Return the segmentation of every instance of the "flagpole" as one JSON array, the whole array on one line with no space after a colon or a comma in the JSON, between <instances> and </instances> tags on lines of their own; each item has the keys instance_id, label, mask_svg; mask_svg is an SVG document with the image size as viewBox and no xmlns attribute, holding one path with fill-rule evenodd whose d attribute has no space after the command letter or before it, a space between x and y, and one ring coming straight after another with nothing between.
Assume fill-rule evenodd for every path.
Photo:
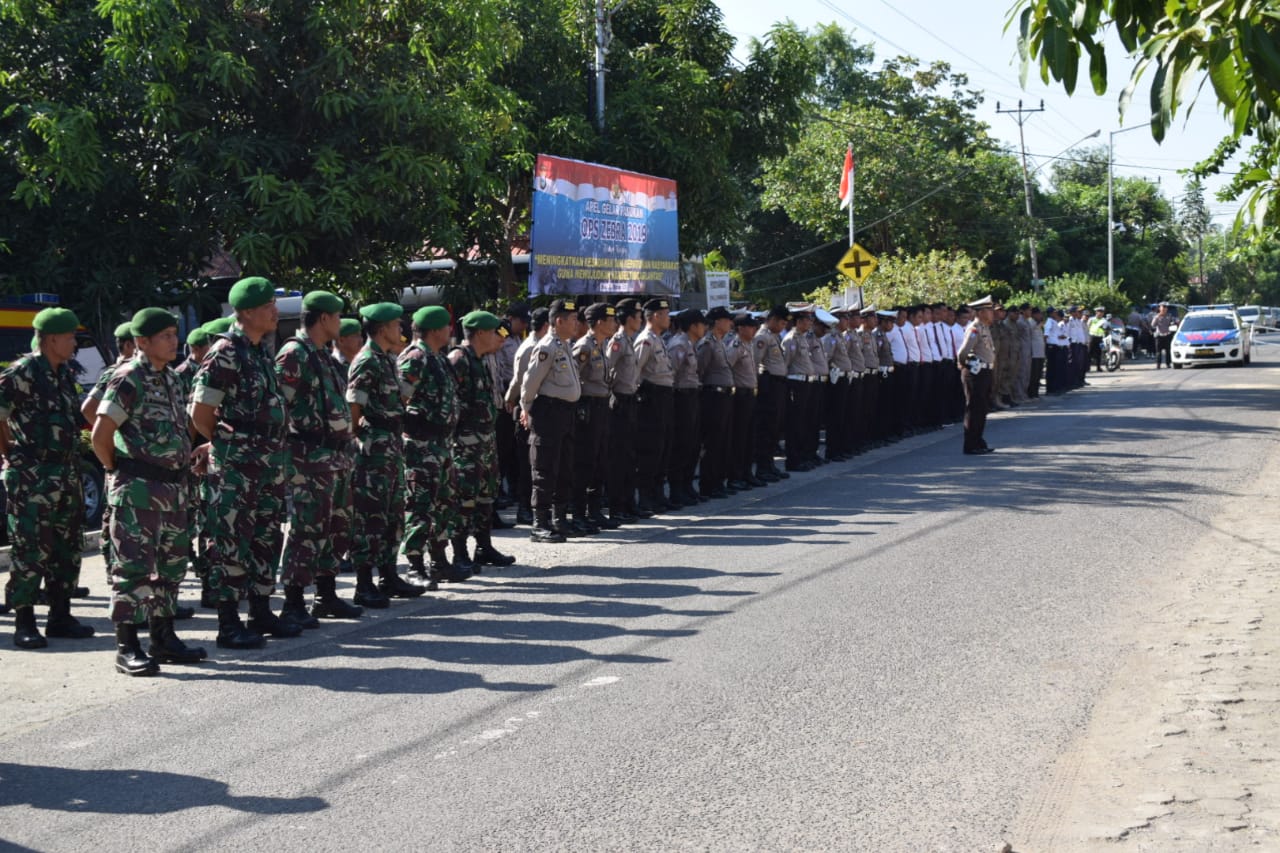
<instances>
[{"instance_id":1,"label":"flagpole","mask_svg":"<svg viewBox=\"0 0 1280 853\"><path fill-rule=\"evenodd\" d=\"M855 187L856 171L856 167L850 172L849 183L849 244L851 248L855 243L854 193Z\"/></svg>"}]
</instances>

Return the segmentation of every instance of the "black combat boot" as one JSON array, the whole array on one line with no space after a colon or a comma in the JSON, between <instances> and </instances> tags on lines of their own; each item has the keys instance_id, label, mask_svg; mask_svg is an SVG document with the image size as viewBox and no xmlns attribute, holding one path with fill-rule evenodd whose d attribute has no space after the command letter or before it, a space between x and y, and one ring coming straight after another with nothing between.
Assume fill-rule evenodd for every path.
<instances>
[{"instance_id":1,"label":"black combat boot","mask_svg":"<svg viewBox=\"0 0 1280 853\"><path fill-rule=\"evenodd\" d=\"M599 494L589 492L587 499L587 518L598 528L604 530L611 530L616 529L620 526L619 522L605 516L602 509L602 502Z\"/></svg>"},{"instance_id":2,"label":"black combat boot","mask_svg":"<svg viewBox=\"0 0 1280 853\"><path fill-rule=\"evenodd\" d=\"M449 560L446 551L446 545L444 541L437 541L429 544L429 551L430 561L429 566L430 590L438 589L439 582L461 582L467 579L466 573L456 571Z\"/></svg>"},{"instance_id":3,"label":"black combat boot","mask_svg":"<svg viewBox=\"0 0 1280 853\"><path fill-rule=\"evenodd\" d=\"M566 538L578 538L586 535L585 529L580 525L576 525L569 517L566 506L555 506L552 512L552 529L558 532Z\"/></svg>"},{"instance_id":4,"label":"black combat boot","mask_svg":"<svg viewBox=\"0 0 1280 853\"><path fill-rule=\"evenodd\" d=\"M475 574L478 568L469 556L467 544L467 535L453 536L450 541L453 549L453 561L452 565L455 572L467 575Z\"/></svg>"},{"instance_id":5,"label":"black combat boot","mask_svg":"<svg viewBox=\"0 0 1280 853\"><path fill-rule=\"evenodd\" d=\"M317 576L315 580L316 593L310 614L319 619L327 618L348 619L355 619L361 617L364 608L346 602L338 597L336 590L336 579L332 576Z\"/></svg>"},{"instance_id":6,"label":"black combat boot","mask_svg":"<svg viewBox=\"0 0 1280 853\"><path fill-rule=\"evenodd\" d=\"M308 612L305 602L304 591L303 587L296 585L286 585L285 590L285 602L280 615L281 619L295 624L304 630L318 628L320 624L319 619Z\"/></svg>"},{"instance_id":7,"label":"black combat boot","mask_svg":"<svg viewBox=\"0 0 1280 853\"><path fill-rule=\"evenodd\" d=\"M265 643L265 638L260 634L246 628L240 620L238 601L219 601L217 606L219 626L215 644L220 648L239 649L261 648Z\"/></svg>"},{"instance_id":8,"label":"black combat boot","mask_svg":"<svg viewBox=\"0 0 1280 853\"><path fill-rule=\"evenodd\" d=\"M204 648L188 646L176 635L174 628L174 617L153 617L150 621L150 643L148 649L148 656L159 663L193 664L204 660L208 656ZM119 626L117 626L117 639L119 636ZM136 626L129 626L134 628L136 639Z\"/></svg>"},{"instance_id":9,"label":"black combat boot","mask_svg":"<svg viewBox=\"0 0 1280 853\"><path fill-rule=\"evenodd\" d=\"M490 530L482 527L474 532L477 545L474 555L474 562L481 565L487 565L499 567L509 566L516 562L516 558L499 552L492 544Z\"/></svg>"},{"instance_id":10,"label":"black combat boot","mask_svg":"<svg viewBox=\"0 0 1280 853\"><path fill-rule=\"evenodd\" d=\"M562 543L566 541L564 535L553 527L550 513L543 509L539 509L535 514L535 518L530 537L531 541L541 543Z\"/></svg>"},{"instance_id":11,"label":"black combat boot","mask_svg":"<svg viewBox=\"0 0 1280 853\"><path fill-rule=\"evenodd\" d=\"M572 524L577 528L582 530L584 535L594 535L600 533L600 528L592 522L586 509L585 502L578 504L574 504L572 512L573 518Z\"/></svg>"},{"instance_id":12,"label":"black combat boot","mask_svg":"<svg viewBox=\"0 0 1280 853\"><path fill-rule=\"evenodd\" d=\"M250 592L249 599L249 619L247 623L248 629L264 636L272 636L278 638L291 638L299 636L302 632L302 627L286 619L281 619L272 611L270 596Z\"/></svg>"},{"instance_id":13,"label":"black combat boot","mask_svg":"<svg viewBox=\"0 0 1280 853\"><path fill-rule=\"evenodd\" d=\"M396 570L394 562L380 568L380 578L378 584L379 591L390 598L415 598L420 596L426 591L425 587L407 581L399 576Z\"/></svg>"},{"instance_id":14,"label":"black combat boot","mask_svg":"<svg viewBox=\"0 0 1280 853\"><path fill-rule=\"evenodd\" d=\"M356 570L357 581L355 594L353 599L356 604L372 609L384 609L389 607L390 599L379 590L372 581L372 568L362 568Z\"/></svg>"},{"instance_id":15,"label":"black combat boot","mask_svg":"<svg viewBox=\"0 0 1280 853\"><path fill-rule=\"evenodd\" d=\"M412 583L429 587L430 577L426 568L423 555L419 553L410 553L405 555L410 567L405 574L405 578Z\"/></svg>"},{"instance_id":16,"label":"black combat boot","mask_svg":"<svg viewBox=\"0 0 1280 853\"><path fill-rule=\"evenodd\" d=\"M49 613L47 618L45 632L48 637L76 639L85 639L94 636L94 629L81 623L70 614L70 599L65 595L61 586L51 583L47 591L49 602Z\"/></svg>"},{"instance_id":17,"label":"black combat boot","mask_svg":"<svg viewBox=\"0 0 1280 853\"><path fill-rule=\"evenodd\" d=\"M37 649L47 647L47 640L39 631L33 607L29 606L23 607L15 607L15 630L13 638L14 647L21 649Z\"/></svg>"},{"instance_id":18,"label":"black combat boot","mask_svg":"<svg viewBox=\"0 0 1280 853\"><path fill-rule=\"evenodd\" d=\"M651 498L650 494L646 491L642 491L639 496L638 500L635 502L633 514L643 519L652 518L658 511Z\"/></svg>"},{"instance_id":19,"label":"black combat boot","mask_svg":"<svg viewBox=\"0 0 1280 853\"><path fill-rule=\"evenodd\" d=\"M117 650L115 661L115 667L118 672L132 676L151 676L159 673L160 668L156 661L143 654L140 645L136 625L131 623L118 623L115 627Z\"/></svg>"}]
</instances>

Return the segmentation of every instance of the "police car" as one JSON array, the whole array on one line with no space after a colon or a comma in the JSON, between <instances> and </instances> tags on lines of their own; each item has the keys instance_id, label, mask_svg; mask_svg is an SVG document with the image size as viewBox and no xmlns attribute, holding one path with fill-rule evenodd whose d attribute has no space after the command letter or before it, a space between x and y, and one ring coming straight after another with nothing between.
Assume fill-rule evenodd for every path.
<instances>
[{"instance_id":1,"label":"police car","mask_svg":"<svg viewBox=\"0 0 1280 853\"><path fill-rule=\"evenodd\" d=\"M1171 345L1173 368L1179 369L1186 365L1199 364L1230 363L1245 365L1251 362L1252 327L1242 321L1233 304L1191 306L1178 326Z\"/></svg>"}]
</instances>

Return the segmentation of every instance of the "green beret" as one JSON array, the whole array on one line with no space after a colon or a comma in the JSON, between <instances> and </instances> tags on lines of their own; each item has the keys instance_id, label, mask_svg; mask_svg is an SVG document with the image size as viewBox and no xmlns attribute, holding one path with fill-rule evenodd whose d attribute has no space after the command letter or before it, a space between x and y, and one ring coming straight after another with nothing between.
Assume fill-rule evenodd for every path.
<instances>
[{"instance_id":1,"label":"green beret","mask_svg":"<svg viewBox=\"0 0 1280 853\"><path fill-rule=\"evenodd\" d=\"M403 315L403 309L398 303L383 302L362 307L359 312L364 319L377 323L385 323L399 320Z\"/></svg>"},{"instance_id":2,"label":"green beret","mask_svg":"<svg viewBox=\"0 0 1280 853\"><path fill-rule=\"evenodd\" d=\"M426 331L438 330L449 325L451 318L448 310L440 306L427 306L419 309L412 316L413 327Z\"/></svg>"},{"instance_id":3,"label":"green beret","mask_svg":"<svg viewBox=\"0 0 1280 853\"><path fill-rule=\"evenodd\" d=\"M275 287L268 279L261 277L250 277L239 280L231 289L228 300L231 306L237 310L246 310L256 308L271 302L275 297Z\"/></svg>"},{"instance_id":4,"label":"green beret","mask_svg":"<svg viewBox=\"0 0 1280 853\"><path fill-rule=\"evenodd\" d=\"M490 312L478 310L469 313L463 317L462 324L465 329L492 330L497 329L501 322L499 318Z\"/></svg>"},{"instance_id":5,"label":"green beret","mask_svg":"<svg viewBox=\"0 0 1280 853\"><path fill-rule=\"evenodd\" d=\"M74 313L68 309L62 308L46 308L37 313L32 321L32 326L35 330L47 334L62 334L76 331L80 325L78 319Z\"/></svg>"},{"instance_id":6,"label":"green beret","mask_svg":"<svg viewBox=\"0 0 1280 853\"><path fill-rule=\"evenodd\" d=\"M114 331L114 337L117 341L124 340L131 340L134 336L132 329L132 321L127 321L118 325Z\"/></svg>"},{"instance_id":7,"label":"green beret","mask_svg":"<svg viewBox=\"0 0 1280 853\"><path fill-rule=\"evenodd\" d=\"M344 337L361 334L361 326L359 321L353 318L343 318L340 323L339 336Z\"/></svg>"},{"instance_id":8,"label":"green beret","mask_svg":"<svg viewBox=\"0 0 1280 853\"><path fill-rule=\"evenodd\" d=\"M307 293L303 300L303 307L308 311L318 311L324 313L340 313L343 309L345 304L342 298L328 291L318 290Z\"/></svg>"},{"instance_id":9,"label":"green beret","mask_svg":"<svg viewBox=\"0 0 1280 853\"><path fill-rule=\"evenodd\" d=\"M140 309L134 316L130 325L131 337L150 337L169 328L178 328L178 318L166 310L155 307Z\"/></svg>"},{"instance_id":10,"label":"green beret","mask_svg":"<svg viewBox=\"0 0 1280 853\"><path fill-rule=\"evenodd\" d=\"M234 322L234 318L230 317L222 317L205 323L201 328L211 335L225 334L229 331Z\"/></svg>"},{"instance_id":11,"label":"green beret","mask_svg":"<svg viewBox=\"0 0 1280 853\"><path fill-rule=\"evenodd\" d=\"M202 327L198 327L190 331L186 339L187 346L198 347L209 345L210 341L210 334Z\"/></svg>"}]
</instances>

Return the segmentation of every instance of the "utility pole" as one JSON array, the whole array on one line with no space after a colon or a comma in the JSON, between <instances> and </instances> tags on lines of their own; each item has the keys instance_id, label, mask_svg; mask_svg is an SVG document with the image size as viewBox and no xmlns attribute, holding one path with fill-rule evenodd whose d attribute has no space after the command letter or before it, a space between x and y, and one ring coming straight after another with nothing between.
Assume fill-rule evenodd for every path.
<instances>
[{"instance_id":1,"label":"utility pole","mask_svg":"<svg viewBox=\"0 0 1280 853\"><path fill-rule=\"evenodd\" d=\"M1022 165L1024 184L1026 214L1029 221L1033 218L1030 176L1028 171L1024 129L1024 125L1031 115L1045 110L1043 99L1038 108L1024 108L1020 99L1016 109L1001 109L1000 104L996 103L996 110L998 114L1008 114L1013 115L1019 129ZM1039 280L1038 263L1034 233L1028 235L1033 290Z\"/></svg>"},{"instance_id":2,"label":"utility pole","mask_svg":"<svg viewBox=\"0 0 1280 853\"><path fill-rule=\"evenodd\" d=\"M624 6L627 0L619 0L606 10L605 0L596 0L595 27L595 56L594 63L596 106L596 124L598 132L603 133L605 129L605 66L608 50L612 40L611 17Z\"/></svg>"},{"instance_id":3,"label":"utility pole","mask_svg":"<svg viewBox=\"0 0 1280 853\"><path fill-rule=\"evenodd\" d=\"M1114 275L1114 192L1113 188L1114 178L1114 137L1118 134L1150 126L1151 121L1109 132L1108 153L1107 237L1108 257L1108 286L1110 290L1115 290Z\"/></svg>"}]
</instances>

